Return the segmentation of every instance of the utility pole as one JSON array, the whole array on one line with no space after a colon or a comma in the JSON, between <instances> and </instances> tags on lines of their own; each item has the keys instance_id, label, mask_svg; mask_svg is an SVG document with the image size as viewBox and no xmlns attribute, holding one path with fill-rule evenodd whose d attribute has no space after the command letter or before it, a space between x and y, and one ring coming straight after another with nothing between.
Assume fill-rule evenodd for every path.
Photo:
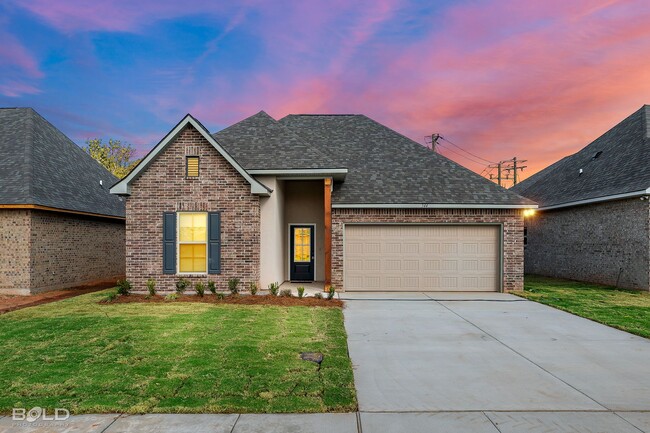
<instances>
[{"instance_id":1,"label":"utility pole","mask_svg":"<svg viewBox=\"0 0 650 433\"><path fill-rule=\"evenodd\" d=\"M512 173L513 182L513 186L517 184L518 181L517 176L518 169L522 171L528 166L520 165L528 161L526 160L518 160L514 156L511 160L503 161L509 165L505 170Z\"/></svg>"},{"instance_id":2,"label":"utility pole","mask_svg":"<svg viewBox=\"0 0 650 433\"><path fill-rule=\"evenodd\" d=\"M439 133L433 133L431 136L431 150L434 152L436 152L436 147L441 136Z\"/></svg>"},{"instance_id":3,"label":"utility pole","mask_svg":"<svg viewBox=\"0 0 650 433\"><path fill-rule=\"evenodd\" d=\"M504 161L499 161L498 163L487 166L490 168L497 168L497 176L495 177L494 175L490 174L490 180L492 180L497 179L498 185L502 186L503 177L502 176L502 165Z\"/></svg>"},{"instance_id":4,"label":"utility pole","mask_svg":"<svg viewBox=\"0 0 650 433\"><path fill-rule=\"evenodd\" d=\"M512 179L513 183L513 186L517 184L518 180L517 172L528 167L520 165L528 160L518 160L515 156L510 160L502 160L495 164L489 165L488 168L497 168L497 176L490 174L490 180L497 180L499 186L504 186L505 182ZM509 174L504 175L503 173L504 171Z\"/></svg>"}]
</instances>

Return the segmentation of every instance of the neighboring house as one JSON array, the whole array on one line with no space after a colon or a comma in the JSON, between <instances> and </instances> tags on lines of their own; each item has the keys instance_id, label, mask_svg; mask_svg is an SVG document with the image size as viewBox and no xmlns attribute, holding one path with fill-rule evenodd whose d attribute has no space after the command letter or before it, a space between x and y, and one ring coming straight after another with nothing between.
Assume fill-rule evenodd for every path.
<instances>
[{"instance_id":1,"label":"neighboring house","mask_svg":"<svg viewBox=\"0 0 650 433\"><path fill-rule=\"evenodd\" d=\"M245 288L251 281L265 287L273 281L319 281L342 290L462 290L491 291L523 289L523 209L537 206L533 202L508 191L398 133L362 115L290 115L277 122L263 111L213 135L189 114L166 135L130 174L111 188L111 193L127 196L127 278L142 291L148 278L154 278L162 289L170 291L181 276L195 282L213 280L224 289L228 278L240 278Z\"/></svg>"},{"instance_id":2,"label":"neighboring house","mask_svg":"<svg viewBox=\"0 0 650 433\"><path fill-rule=\"evenodd\" d=\"M123 200L109 193L109 188L117 179L35 111L29 108L2 108L0 112L0 293L25 294L114 280L125 275L125 206Z\"/></svg>"},{"instance_id":3,"label":"neighboring house","mask_svg":"<svg viewBox=\"0 0 650 433\"><path fill-rule=\"evenodd\" d=\"M527 245L525 251L526 272L531 273L618 286L625 288L648 290L650 286L650 207L648 199L650 192L650 108L646 105L578 152L557 162L510 189L539 203L540 209L536 216L527 221Z\"/></svg>"}]
</instances>

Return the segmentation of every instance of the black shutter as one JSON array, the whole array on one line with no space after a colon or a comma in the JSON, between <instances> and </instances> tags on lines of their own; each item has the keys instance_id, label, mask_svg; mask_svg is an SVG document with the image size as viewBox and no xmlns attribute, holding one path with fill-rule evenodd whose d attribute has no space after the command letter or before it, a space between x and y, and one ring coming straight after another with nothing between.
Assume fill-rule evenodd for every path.
<instances>
[{"instance_id":1,"label":"black shutter","mask_svg":"<svg viewBox=\"0 0 650 433\"><path fill-rule=\"evenodd\" d=\"M176 212L163 212L163 274L176 274Z\"/></svg>"},{"instance_id":2,"label":"black shutter","mask_svg":"<svg viewBox=\"0 0 650 433\"><path fill-rule=\"evenodd\" d=\"M210 212L208 215L208 274L221 274L221 212Z\"/></svg>"}]
</instances>

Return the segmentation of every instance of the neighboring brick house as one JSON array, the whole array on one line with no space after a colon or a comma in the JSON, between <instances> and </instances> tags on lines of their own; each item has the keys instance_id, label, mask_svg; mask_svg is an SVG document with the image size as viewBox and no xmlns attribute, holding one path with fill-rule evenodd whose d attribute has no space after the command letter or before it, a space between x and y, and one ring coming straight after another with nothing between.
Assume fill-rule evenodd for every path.
<instances>
[{"instance_id":1,"label":"neighboring brick house","mask_svg":"<svg viewBox=\"0 0 650 433\"><path fill-rule=\"evenodd\" d=\"M339 290L464 290L486 291L519 290L523 287L523 209L537 207L533 202L508 191L394 131L362 115L290 115L278 121L261 112L212 135L190 114L162 139L130 174L111 188L112 193L126 197L127 241L127 277L137 290L144 290L147 279L154 278L161 290L172 290L176 281L187 277L192 283L214 281L224 289L229 278L239 278L245 287L253 281L265 289L270 282L305 281L332 284Z\"/></svg>"},{"instance_id":2,"label":"neighboring brick house","mask_svg":"<svg viewBox=\"0 0 650 433\"><path fill-rule=\"evenodd\" d=\"M527 220L527 243L525 251L525 271L530 273L644 290L650 290L650 207L648 199L650 192L650 108L647 104L578 152L557 162L510 189L537 202L540 208L536 216Z\"/></svg>"},{"instance_id":3,"label":"neighboring brick house","mask_svg":"<svg viewBox=\"0 0 650 433\"><path fill-rule=\"evenodd\" d=\"M125 276L125 206L123 200L109 193L109 187L118 180L51 124L30 108L0 108L0 293L25 295L50 290L112 281Z\"/></svg>"}]
</instances>

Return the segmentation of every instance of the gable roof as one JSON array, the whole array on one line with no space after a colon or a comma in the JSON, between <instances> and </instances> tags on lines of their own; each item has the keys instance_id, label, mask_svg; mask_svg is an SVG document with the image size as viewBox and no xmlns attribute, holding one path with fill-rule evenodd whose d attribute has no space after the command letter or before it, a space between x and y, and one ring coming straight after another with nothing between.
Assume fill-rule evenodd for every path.
<instances>
[{"instance_id":1,"label":"gable roof","mask_svg":"<svg viewBox=\"0 0 650 433\"><path fill-rule=\"evenodd\" d=\"M111 194L130 195L130 184L140 176L153 161L161 151L165 149L181 132L185 127L190 126L194 127L251 185L251 193L261 195L269 195L271 191L252 176L222 147L202 124L188 113L142 160L128 175L110 188Z\"/></svg>"},{"instance_id":2,"label":"gable roof","mask_svg":"<svg viewBox=\"0 0 650 433\"><path fill-rule=\"evenodd\" d=\"M349 171L344 183L335 183L332 199L333 207L433 207L535 207L535 203L503 188L439 154L433 152L418 143L363 115L289 115L279 121L307 142L323 151L338 165L347 167Z\"/></svg>"},{"instance_id":3,"label":"gable roof","mask_svg":"<svg viewBox=\"0 0 650 433\"><path fill-rule=\"evenodd\" d=\"M539 202L541 209L563 207L593 202L650 194L650 132L649 128L650 108L647 104L635 112L578 152L562 159L518 184L510 190Z\"/></svg>"},{"instance_id":4,"label":"gable roof","mask_svg":"<svg viewBox=\"0 0 650 433\"><path fill-rule=\"evenodd\" d=\"M60 131L31 108L1 108L0 113L0 205L32 205L71 211L116 217L125 217L125 205L121 198L109 194L109 188L117 179Z\"/></svg>"}]
</instances>

